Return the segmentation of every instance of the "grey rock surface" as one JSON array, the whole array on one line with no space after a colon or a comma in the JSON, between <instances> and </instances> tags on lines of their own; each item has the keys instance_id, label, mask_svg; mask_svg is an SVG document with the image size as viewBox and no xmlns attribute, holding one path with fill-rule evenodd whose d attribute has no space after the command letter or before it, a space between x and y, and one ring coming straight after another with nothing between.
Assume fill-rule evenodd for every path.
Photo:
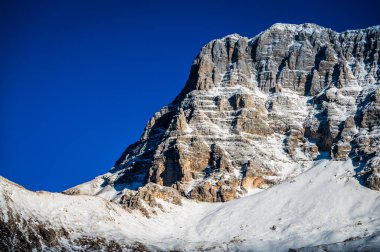
<instances>
[{"instance_id":1,"label":"grey rock surface","mask_svg":"<svg viewBox=\"0 0 380 252\"><path fill-rule=\"evenodd\" d=\"M276 24L251 39L235 34L211 41L203 47L191 66L189 78L182 91L170 104L154 114L147 124L140 140L127 148L109 172L99 178L103 187L112 187L122 194L126 191L151 183L174 188L184 197L211 202L226 201L240 197L255 188L265 188L295 176L307 169L313 160L321 157L342 160L350 158L363 166L369 160L379 156L380 96L380 57L380 25L360 30L352 30L340 33L314 24L293 25L289 24ZM379 189L379 168L372 168L367 171L369 188ZM115 201L120 201L120 197L115 197ZM75 188L80 191L81 186Z\"/></svg>"}]
</instances>

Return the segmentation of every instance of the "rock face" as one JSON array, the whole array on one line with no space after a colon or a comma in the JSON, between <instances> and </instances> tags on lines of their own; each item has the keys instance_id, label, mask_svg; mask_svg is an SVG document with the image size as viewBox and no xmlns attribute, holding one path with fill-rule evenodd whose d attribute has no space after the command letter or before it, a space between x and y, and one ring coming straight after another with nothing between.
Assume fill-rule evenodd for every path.
<instances>
[{"instance_id":1,"label":"rock face","mask_svg":"<svg viewBox=\"0 0 380 252\"><path fill-rule=\"evenodd\" d=\"M380 157L376 156L368 161L366 168L368 169L367 172L368 173L370 174L366 181L369 187L369 188L380 191Z\"/></svg>"},{"instance_id":2,"label":"rock face","mask_svg":"<svg viewBox=\"0 0 380 252\"><path fill-rule=\"evenodd\" d=\"M102 195L105 188L112 188L115 192L111 199L122 204L126 202L121 195L135 195L139 186L155 184L173 188L185 197L210 202L227 201L238 197L255 188L266 188L298 174L307 169L312 161L321 157L343 160L350 158L362 165L379 156L380 120L380 57L380 26L340 33L312 24L295 25L285 24L275 24L267 30L250 39L235 34L214 40L204 46L192 65L187 83L175 100L155 114L149 121L140 140L126 149L110 172L96 179L98 185L86 193ZM372 161L368 165L368 185L374 189L379 189L379 162ZM72 189L81 194L88 183Z\"/></svg>"}]
</instances>

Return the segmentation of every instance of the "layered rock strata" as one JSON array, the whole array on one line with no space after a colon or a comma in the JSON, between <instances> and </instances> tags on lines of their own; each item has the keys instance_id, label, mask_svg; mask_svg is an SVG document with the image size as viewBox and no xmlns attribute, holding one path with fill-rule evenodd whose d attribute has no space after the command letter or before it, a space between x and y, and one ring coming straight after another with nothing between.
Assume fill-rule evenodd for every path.
<instances>
[{"instance_id":1,"label":"layered rock strata","mask_svg":"<svg viewBox=\"0 0 380 252\"><path fill-rule=\"evenodd\" d=\"M251 39L235 34L211 41L204 46L192 64L188 81L182 91L173 102L156 113L149 121L140 140L127 148L109 172L86 184L70 189L67 193L96 194L123 204L136 200L144 189L150 195L154 184L172 188L182 196L208 202L228 201L246 194L256 188L264 189L307 170L313 160L320 158L331 158L337 160L346 160L350 158L362 169L365 181L370 188L379 190L380 88L379 52L380 48L380 26L338 33L314 24L293 25L287 24L276 24ZM169 199L176 198L172 192L164 191Z\"/></svg>"}]
</instances>

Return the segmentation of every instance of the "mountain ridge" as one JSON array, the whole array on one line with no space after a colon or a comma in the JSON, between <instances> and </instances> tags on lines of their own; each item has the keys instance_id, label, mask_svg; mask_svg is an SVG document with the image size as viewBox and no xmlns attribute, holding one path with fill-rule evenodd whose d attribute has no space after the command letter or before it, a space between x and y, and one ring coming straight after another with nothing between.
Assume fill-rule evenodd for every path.
<instances>
[{"instance_id":1,"label":"mountain ridge","mask_svg":"<svg viewBox=\"0 0 380 252\"><path fill-rule=\"evenodd\" d=\"M380 97L378 93L379 75L379 26L341 33L313 24L275 24L251 39L234 34L207 43L193 62L188 80L180 94L168 105L155 114L148 123L140 140L128 147L102 181L102 185L117 188L115 193L123 193L124 186L126 195L131 195L130 189L135 190L148 183L174 187L183 196L203 201L226 201L240 197L252 189L258 187L267 188L302 172L319 156L329 156L334 159L341 160L354 157L359 163L366 163L371 157L376 164L378 149L377 130L379 125L377 105ZM364 176L371 176L367 183L374 188L378 188L379 173L368 165ZM80 193L80 187L76 187L66 193ZM96 194L111 190L98 187Z\"/></svg>"},{"instance_id":2,"label":"mountain ridge","mask_svg":"<svg viewBox=\"0 0 380 252\"><path fill-rule=\"evenodd\" d=\"M203 250L247 251L252 250L307 251L311 249L352 250L380 249L379 211L380 206L380 26L339 33L314 24L291 25L275 24L251 39L235 34L211 41L203 47L193 62L187 82L178 96L170 103L154 114L147 124L139 141L127 147L110 171L91 180L60 193L32 192L0 176L0 250L77 251L95 250L130 251L165 251L172 250L195 251Z\"/></svg>"}]
</instances>

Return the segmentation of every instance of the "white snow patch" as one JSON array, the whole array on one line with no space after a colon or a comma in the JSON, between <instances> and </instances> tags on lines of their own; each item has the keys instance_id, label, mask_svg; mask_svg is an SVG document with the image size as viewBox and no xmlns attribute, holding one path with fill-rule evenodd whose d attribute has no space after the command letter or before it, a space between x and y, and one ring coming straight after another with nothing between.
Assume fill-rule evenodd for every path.
<instances>
[{"instance_id":1,"label":"white snow patch","mask_svg":"<svg viewBox=\"0 0 380 252\"><path fill-rule=\"evenodd\" d=\"M136 212L130 213L122 208L99 197L78 195L74 196L43 192L32 192L16 186L5 179L0 177L0 205L2 218L10 213L5 209L10 208L13 213L18 213L26 219L34 218L56 227L62 226L71 230L71 237L79 237L85 235L103 237L125 243L137 241L166 250L179 248L187 250L206 248L216 251L223 249L234 250L277 251L286 251L291 248L341 242L351 237L366 237L380 231L380 193L361 186L353 176L354 170L351 162L322 160L316 162L312 168L292 180L263 191L252 190L249 196L226 203L198 203L184 199L181 207L162 202L166 213L159 211L158 215L148 220Z\"/></svg>"}]
</instances>

